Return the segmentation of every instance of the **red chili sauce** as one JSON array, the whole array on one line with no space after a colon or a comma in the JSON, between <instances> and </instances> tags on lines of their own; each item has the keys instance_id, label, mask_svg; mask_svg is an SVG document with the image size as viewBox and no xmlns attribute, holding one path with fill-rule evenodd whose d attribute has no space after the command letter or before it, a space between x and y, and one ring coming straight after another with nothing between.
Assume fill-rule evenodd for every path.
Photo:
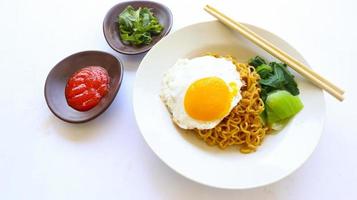
<instances>
[{"instance_id":1,"label":"red chili sauce","mask_svg":"<svg viewBox=\"0 0 357 200\"><path fill-rule=\"evenodd\" d=\"M65 90L65 94L67 101L68 105L75 109L79 111L86 111L91 109L97 105L100 101L108 92L109 88L109 84L110 78L107 71L103 68L99 66L88 66L77 71L70 77L67 83Z\"/></svg>"}]
</instances>

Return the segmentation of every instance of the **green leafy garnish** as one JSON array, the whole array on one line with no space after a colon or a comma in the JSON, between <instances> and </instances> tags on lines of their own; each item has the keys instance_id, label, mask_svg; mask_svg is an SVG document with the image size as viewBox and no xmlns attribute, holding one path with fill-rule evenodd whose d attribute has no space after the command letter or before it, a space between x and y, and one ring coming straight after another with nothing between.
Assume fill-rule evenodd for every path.
<instances>
[{"instance_id":1,"label":"green leafy garnish","mask_svg":"<svg viewBox=\"0 0 357 200\"><path fill-rule=\"evenodd\" d=\"M260 79L259 83L261 88L260 96L264 102L265 106L265 110L261 115L262 119L271 127L281 127L293 116L303 108L303 105L298 96L299 90L293 76L289 71L286 64L274 62L267 63L263 58L257 56L249 60L249 65L254 66L261 79Z\"/></svg>"},{"instance_id":2,"label":"green leafy garnish","mask_svg":"<svg viewBox=\"0 0 357 200\"><path fill-rule=\"evenodd\" d=\"M289 92L293 95L299 95L299 90L292 74L288 70L286 64L281 63L273 62L266 64L266 62L262 57L256 56L249 61L249 65L254 66L258 74L260 75L261 79L259 82L261 86L262 91L261 92L261 98L265 101L269 93L278 90L285 90Z\"/></svg>"},{"instance_id":3,"label":"green leafy garnish","mask_svg":"<svg viewBox=\"0 0 357 200\"><path fill-rule=\"evenodd\" d=\"M249 65L254 66L255 68L263 64L267 64L265 60L262 58L258 56L255 57L250 59L249 61Z\"/></svg>"},{"instance_id":4,"label":"green leafy garnish","mask_svg":"<svg viewBox=\"0 0 357 200\"><path fill-rule=\"evenodd\" d=\"M273 72L273 71L272 67L266 64L263 64L259 65L256 69L257 73L259 74L261 78L268 78Z\"/></svg>"},{"instance_id":5,"label":"green leafy garnish","mask_svg":"<svg viewBox=\"0 0 357 200\"><path fill-rule=\"evenodd\" d=\"M122 41L128 44L135 45L140 45L144 44L147 45L152 42L152 37L161 33L164 27L159 23L158 19L154 16L152 11L148 8L144 7L139 7L136 11L132 6L128 5L125 9L118 17L120 37Z\"/></svg>"}]
</instances>

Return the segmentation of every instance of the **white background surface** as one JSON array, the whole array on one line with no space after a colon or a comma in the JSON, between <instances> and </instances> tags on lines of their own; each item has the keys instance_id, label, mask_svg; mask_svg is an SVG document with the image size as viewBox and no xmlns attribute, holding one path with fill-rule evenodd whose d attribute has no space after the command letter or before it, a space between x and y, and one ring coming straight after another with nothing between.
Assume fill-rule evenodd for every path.
<instances>
[{"instance_id":1,"label":"white background surface","mask_svg":"<svg viewBox=\"0 0 357 200\"><path fill-rule=\"evenodd\" d=\"M260 26L280 36L294 46L306 59L314 69L346 90L346 99L342 104L326 94L327 109L325 127L320 143L311 157L303 166L290 176L276 183L260 188L239 191L215 189L200 185L178 175L158 159L145 143L135 123L132 108L132 89L136 69L143 55L129 57L120 55L112 50L106 43L102 33L102 21L106 13L117 1L84 0L80 1L0 0L0 92L0 200L23 199L67 199L86 199L246 199L357 199L357 169L357 105L355 66L357 34L355 9L357 5L354 1L322 0L311 2L307 0L291 1L278 0L272 1L168 1L162 2L170 7L174 15L173 31L186 25L213 18L201 10L203 6L209 2L237 20ZM103 50L112 53L124 61L125 69L124 82L112 106L102 115L89 123L77 125L65 123L54 117L47 107L43 95L44 81L50 69L63 58L73 53L84 50Z\"/></svg>"}]
</instances>

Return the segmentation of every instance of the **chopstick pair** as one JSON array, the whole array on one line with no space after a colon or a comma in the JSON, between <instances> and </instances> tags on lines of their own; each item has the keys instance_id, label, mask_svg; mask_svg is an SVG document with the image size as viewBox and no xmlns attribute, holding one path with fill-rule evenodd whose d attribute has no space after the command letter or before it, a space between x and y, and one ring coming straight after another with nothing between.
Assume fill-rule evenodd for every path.
<instances>
[{"instance_id":1,"label":"chopstick pair","mask_svg":"<svg viewBox=\"0 0 357 200\"><path fill-rule=\"evenodd\" d=\"M315 72L299 61L289 55L271 43L255 33L247 27L228 17L211 6L207 5L203 9L210 14L215 17L224 24L232 29L237 31L244 36L244 37L263 49L289 66L298 73L309 80L317 86L322 89L326 91L340 101L344 101L344 91L326 79Z\"/></svg>"}]
</instances>

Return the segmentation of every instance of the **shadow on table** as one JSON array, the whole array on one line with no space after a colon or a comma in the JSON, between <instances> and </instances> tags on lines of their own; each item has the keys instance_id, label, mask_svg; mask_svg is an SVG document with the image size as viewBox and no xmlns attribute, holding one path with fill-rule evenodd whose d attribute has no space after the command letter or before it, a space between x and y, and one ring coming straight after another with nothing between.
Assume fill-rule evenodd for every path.
<instances>
[{"instance_id":1,"label":"shadow on table","mask_svg":"<svg viewBox=\"0 0 357 200\"><path fill-rule=\"evenodd\" d=\"M142 60L146 54L147 53L143 53L135 55L125 55L117 53L118 54L112 54L114 55L119 59L121 60L124 67L125 71L136 71L138 68Z\"/></svg>"},{"instance_id":2,"label":"shadow on table","mask_svg":"<svg viewBox=\"0 0 357 200\"><path fill-rule=\"evenodd\" d=\"M66 139L73 142L83 142L94 139L98 137L105 132L104 129L106 125L106 121L107 121L114 116L113 114L114 110L119 108L114 108L112 107L116 107L114 103L111 105L112 109L107 110L102 114L96 118L86 123L74 124L62 121L53 115L49 117L45 125L48 128L53 129L53 133L54 132Z\"/></svg>"}]
</instances>

